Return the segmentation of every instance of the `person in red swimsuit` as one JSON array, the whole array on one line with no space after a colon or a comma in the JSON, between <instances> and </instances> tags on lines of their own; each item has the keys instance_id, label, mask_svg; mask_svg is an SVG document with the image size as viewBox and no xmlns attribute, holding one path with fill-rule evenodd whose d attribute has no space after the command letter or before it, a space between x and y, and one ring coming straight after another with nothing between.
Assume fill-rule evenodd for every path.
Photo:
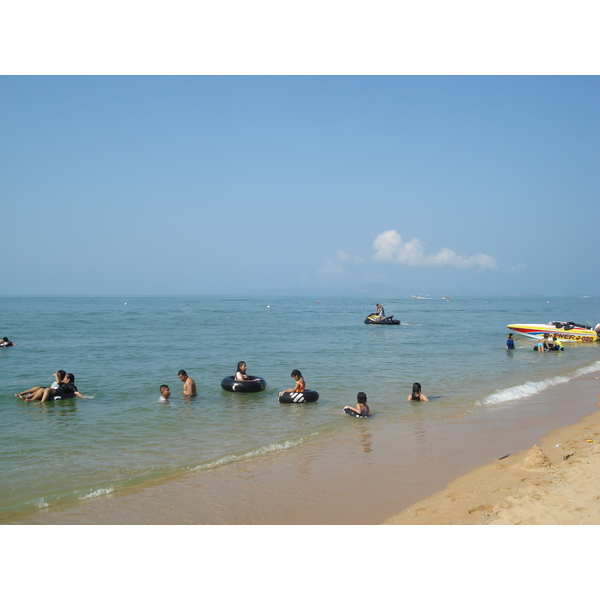
<instances>
[{"instance_id":1,"label":"person in red swimsuit","mask_svg":"<svg viewBox=\"0 0 600 600\"><path fill-rule=\"evenodd\" d=\"M285 393L297 393L304 392L305 388L305 381L300 371L298 370L293 370L290 376L296 380L296 386L292 389L283 390L279 394L280 396Z\"/></svg>"}]
</instances>

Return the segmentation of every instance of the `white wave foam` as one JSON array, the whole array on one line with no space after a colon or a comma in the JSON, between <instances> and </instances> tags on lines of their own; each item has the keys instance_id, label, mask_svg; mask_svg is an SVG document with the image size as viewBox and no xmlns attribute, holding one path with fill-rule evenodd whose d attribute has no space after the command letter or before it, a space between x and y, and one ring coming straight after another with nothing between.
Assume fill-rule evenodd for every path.
<instances>
[{"instance_id":1,"label":"white wave foam","mask_svg":"<svg viewBox=\"0 0 600 600\"><path fill-rule=\"evenodd\" d=\"M101 488L93 491L87 494L82 496L78 496L78 499L81 500L89 499L102 496L107 495L114 492L114 486L110 486L106 488Z\"/></svg>"},{"instance_id":2,"label":"white wave foam","mask_svg":"<svg viewBox=\"0 0 600 600\"><path fill-rule=\"evenodd\" d=\"M205 470L238 460L242 460L268 454L279 451L288 449L300 445L310 438L318 434L314 433L295 441L288 440L281 443L272 443L261 447L255 450L250 451L240 455L227 455L209 463L199 465L191 470Z\"/></svg>"},{"instance_id":3,"label":"white wave foam","mask_svg":"<svg viewBox=\"0 0 600 600\"><path fill-rule=\"evenodd\" d=\"M600 360L590 365L579 369L572 376L563 376L555 377L539 382L531 382L497 391L478 402L479 405L498 404L509 401L517 400L533 396L547 389L567 382L574 378L600 370Z\"/></svg>"},{"instance_id":4,"label":"white wave foam","mask_svg":"<svg viewBox=\"0 0 600 600\"><path fill-rule=\"evenodd\" d=\"M577 376L583 375L595 372L600 370L600 361L597 361L586 367L583 367L577 370L576 375Z\"/></svg>"}]
</instances>

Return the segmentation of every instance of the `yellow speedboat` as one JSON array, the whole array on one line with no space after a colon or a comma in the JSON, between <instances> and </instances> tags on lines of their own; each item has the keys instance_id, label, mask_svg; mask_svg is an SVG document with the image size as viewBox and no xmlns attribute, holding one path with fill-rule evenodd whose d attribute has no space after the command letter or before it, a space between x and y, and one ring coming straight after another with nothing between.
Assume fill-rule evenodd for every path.
<instances>
[{"instance_id":1,"label":"yellow speedboat","mask_svg":"<svg viewBox=\"0 0 600 600\"><path fill-rule=\"evenodd\" d=\"M513 324L507 325L508 328L519 334L535 339L541 339L545 333L553 335L558 339L565 342L597 342L600 329L600 323L594 328L570 322L553 321L547 324Z\"/></svg>"}]
</instances>

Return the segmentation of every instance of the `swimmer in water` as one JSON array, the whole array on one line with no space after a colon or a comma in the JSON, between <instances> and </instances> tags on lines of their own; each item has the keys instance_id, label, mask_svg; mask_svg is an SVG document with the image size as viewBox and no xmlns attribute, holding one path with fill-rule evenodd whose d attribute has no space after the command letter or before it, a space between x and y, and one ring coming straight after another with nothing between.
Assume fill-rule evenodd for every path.
<instances>
[{"instance_id":1,"label":"swimmer in water","mask_svg":"<svg viewBox=\"0 0 600 600\"><path fill-rule=\"evenodd\" d=\"M247 366L244 361L239 361L237 368L237 371L234 378L237 381L260 381L260 378L252 378L246 374L246 370Z\"/></svg>"},{"instance_id":2,"label":"swimmer in water","mask_svg":"<svg viewBox=\"0 0 600 600\"><path fill-rule=\"evenodd\" d=\"M192 378L187 375L186 371L182 369L178 373L178 378L182 381L184 385L183 390L183 394L188 396L192 396L196 394L196 386L195 382Z\"/></svg>"},{"instance_id":3,"label":"swimmer in water","mask_svg":"<svg viewBox=\"0 0 600 600\"><path fill-rule=\"evenodd\" d=\"M363 392L359 392L357 395L357 402L356 407L346 406L343 408L344 412L352 416L359 417L365 417L371 414L370 408L367 404L367 395Z\"/></svg>"},{"instance_id":4,"label":"swimmer in water","mask_svg":"<svg viewBox=\"0 0 600 600\"><path fill-rule=\"evenodd\" d=\"M15 395L15 396L26 401L33 400L33 396L38 392L42 390L37 399L41 398L41 396L45 387L41 386L35 386ZM50 387L56 389L61 383L65 382L66 372L63 370L59 370L53 374L55 381Z\"/></svg>"},{"instance_id":5,"label":"swimmer in water","mask_svg":"<svg viewBox=\"0 0 600 600\"><path fill-rule=\"evenodd\" d=\"M164 404L168 404L170 403L169 398L171 393L168 385L161 385L159 389L161 394L160 399L159 397L158 403Z\"/></svg>"},{"instance_id":6,"label":"swimmer in water","mask_svg":"<svg viewBox=\"0 0 600 600\"><path fill-rule=\"evenodd\" d=\"M280 396L285 393L300 393L305 391L305 381L300 371L298 370L292 370L291 377L295 379L296 385L293 389L289 389L281 391L278 396Z\"/></svg>"},{"instance_id":7,"label":"swimmer in water","mask_svg":"<svg viewBox=\"0 0 600 600\"><path fill-rule=\"evenodd\" d=\"M418 401L427 402L429 401L428 397L424 395L421 391L421 384L417 382L413 384L412 394L408 395L408 401Z\"/></svg>"},{"instance_id":8,"label":"swimmer in water","mask_svg":"<svg viewBox=\"0 0 600 600\"><path fill-rule=\"evenodd\" d=\"M513 335L514 334L511 333L507 334L506 349L506 350L510 350L515 348L514 339L513 340Z\"/></svg>"},{"instance_id":9,"label":"swimmer in water","mask_svg":"<svg viewBox=\"0 0 600 600\"><path fill-rule=\"evenodd\" d=\"M44 388L43 394L39 403L43 403L47 401L51 401L58 397L62 399L67 399L76 396L83 399L83 395L78 390L74 383L75 379L74 375L71 373L67 373L64 379L56 389L50 388Z\"/></svg>"}]
</instances>

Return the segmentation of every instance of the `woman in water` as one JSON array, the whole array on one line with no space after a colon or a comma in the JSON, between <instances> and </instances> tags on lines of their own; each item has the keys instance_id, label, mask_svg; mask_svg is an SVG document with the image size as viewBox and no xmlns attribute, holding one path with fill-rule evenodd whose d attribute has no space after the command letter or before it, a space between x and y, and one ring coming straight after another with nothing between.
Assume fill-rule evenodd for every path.
<instances>
[{"instance_id":1,"label":"woman in water","mask_svg":"<svg viewBox=\"0 0 600 600\"><path fill-rule=\"evenodd\" d=\"M371 415L370 409L367 404L367 395L363 392L359 392L357 395L357 404L355 408L350 406L345 406L343 410L347 414L357 417L365 417Z\"/></svg>"},{"instance_id":2,"label":"woman in water","mask_svg":"<svg viewBox=\"0 0 600 600\"><path fill-rule=\"evenodd\" d=\"M421 384L416 382L413 385L412 393L408 397L408 401L418 401L427 402L429 401L428 397L424 395L421 391Z\"/></svg>"},{"instance_id":3,"label":"woman in water","mask_svg":"<svg viewBox=\"0 0 600 600\"><path fill-rule=\"evenodd\" d=\"M280 396L285 393L299 393L304 392L305 388L305 381L300 371L298 370L292 370L291 377L295 379L296 385L293 389L289 389L281 391L278 396Z\"/></svg>"}]
</instances>

